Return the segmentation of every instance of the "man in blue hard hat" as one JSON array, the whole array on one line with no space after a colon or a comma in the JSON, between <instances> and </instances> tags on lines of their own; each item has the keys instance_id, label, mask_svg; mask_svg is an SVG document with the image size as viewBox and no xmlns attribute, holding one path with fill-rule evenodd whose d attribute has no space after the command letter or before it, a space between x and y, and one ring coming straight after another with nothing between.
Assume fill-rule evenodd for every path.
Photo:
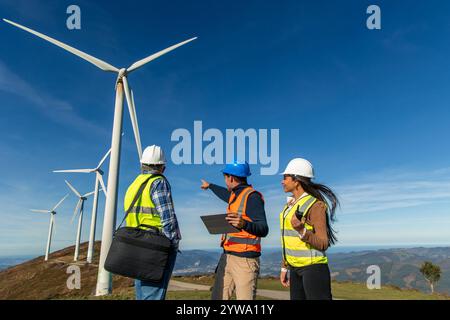
<instances>
[{"instance_id":1,"label":"man in blue hard hat","mask_svg":"<svg viewBox=\"0 0 450 320\"><path fill-rule=\"evenodd\" d=\"M201 189L210 189L218 197L228 203L227 210L227 221L240 231L223 235L221 241L223 253L217 266L212 294L212 300L229 300L235 291L237 300L255 300L257 280L260 268L261 238L267 236L268 228L264 206L264 200L262 194L249 185L247 179L251 174L248 162L235 162L226 165L222 172L225 180L226 188L202 180Z\"/></svg>"}]
</instances>

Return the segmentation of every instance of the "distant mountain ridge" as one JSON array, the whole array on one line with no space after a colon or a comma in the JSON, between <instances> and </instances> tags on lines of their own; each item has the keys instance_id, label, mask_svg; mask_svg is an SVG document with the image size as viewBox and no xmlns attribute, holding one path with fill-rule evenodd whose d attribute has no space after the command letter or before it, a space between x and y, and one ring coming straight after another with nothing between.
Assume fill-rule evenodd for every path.
<instances>
[{"instance_id":1,"label":"distant mountain ridge","mask_svg":"<svg viewBox=\"0 0 450 320\"><path fill-rule=\"evenodd\" d=\"M429 293L429 287L419 270L421 264L425 261L430 261L440 266L442 271L441 279L435 288L437 292L450 294L450 247L443 247L429 248L417 247L419 248L366 250L349 252L333 252L328 255L332 278L338 281L348 281L365 283L369 275L366 272L368 265L378 265L381 270L381 285L393 285L407 289L417 289ZM221 253L218 249L213 251L201 250L187 250L178 255L173 275L198 275L209 274L214 272ZM264 250L261 259L261 276L278 276L280 268L281 250ZM0 258L0 270L9 268L25 261L27 257L14 257L10 258ZM66 252L70 248L66 248L61 252Z\"/></svg>"},{"instance_id":2,"label":"distant mountain ridge","mask_svg":"<svg viewBox=\"0 0 450 320\"><path fill-rule=\"evenodd\" d=\"M450 294L450 247L424 248L419 246L418 248L369 250L341 253L330 253L328 257L333 279L340 281L366 282L368 277L367 268L371 265L378 265L381 270L381 283L387 285L393 285L403 288L420 290L425 292L429 292L429 287L419 270L421 265L424 261L430 261L440 266L442 271L441 279L436 287L437 292ZM174 275L196 275L213 273L216 267L221 252L215 251L191 250L178 255ZM281 251L273 250L262 254L261 261L261 276L279 276Z\"/></svg>"},{"instance_id":3,"label":"distant mountain ridge","mask_svg":"<svg viewBox=\"0 0 450 320\"><path fill-rule=\"evenodd\" d=\"M28 260L32 259L34 257L28 256L24 256L20 257L0 257L0 271L19 264Z\"/></svg>"}]
</instances>

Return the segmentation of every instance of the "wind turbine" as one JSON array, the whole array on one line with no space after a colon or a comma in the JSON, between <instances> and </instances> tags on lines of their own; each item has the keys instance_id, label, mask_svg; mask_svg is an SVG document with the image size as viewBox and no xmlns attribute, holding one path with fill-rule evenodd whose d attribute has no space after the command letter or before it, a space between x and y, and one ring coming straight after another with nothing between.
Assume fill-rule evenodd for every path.
<instances>
[{"instance_id":1,"label":"wind turbine","mask_svg":"<svg viewBox=\"0 0 450 320\"><path fill-rule=\"evenodd\" d=\"M48 237L45 256L45 261L48 261L48 258L50 250L52 235L53 231L53 227L55 223L55 218L53 217L57 214L56 210L61 203L67 198L69 194L68 194L60 200L53 208L52 210L41 210L31 209L30 211L38 213L50 213L50 219Z\"/></svg>"},{"instance_id":2,"label":"wind turbine","mask_svg":"<svg viewBox=\"0 0 450 320\"><path fill-rule=\"evenodd\" d=\"M109 155L111 151L111 148L99 162L96 168L90 169L85 169L63 170L56 170L52 172L59 173L95 173L96 175L94 191L94 197L92 211L90 231L88 250L87 257L87 262L91 264L92 260L94 247L96 226L97 214L98 203L99 187L100 184L106 197L106 188L102 177L104 172L100 169L102 165Z\"/></svg>"},{"instance_id":3,"label":"wind turbine","mask_svg":"<svg viewBox=\"0 0 450 320\"><path fill-rule=\"evenodd\" d=\"M65 181L66 183L73 192L79 199L75 208L73 216L71 220L72 224L77 214L79 214L77 233L75 246L74 261L78 261L79 252L79 248L81 235L82 223L83 217L84 201L87 200L87 197L95 193L95 191L82 195L66 180Z\"/></svg>"},{"instance_id":4,"label":"wind turbine","mask_svg":"<svg viewBox=\"0 0 450 320\"><path fill-rule=\"evenodd\" d=\"M110 163L108 177L108 193L105 208L101 248L96 291L96 296L110 294L112 290L112 279L111 274L104 269L105 260L110 247L115 226L117 203L118 182L121 145L121 138L123 111L123 96L124 90L127 102L134 133L139 156L141 159L142 150L133 96L130 91L127 79L127 75L148 63L181 46L196 39L196 37L187 40L160 51L134 63L127 68L123 68L119 69L101 60L47 36L11 21L3 19L6 22L21 29L31 33L64 49L91 63L104 71L117 73L115 105L111 149Z\"/></svg>"}]
</instances>

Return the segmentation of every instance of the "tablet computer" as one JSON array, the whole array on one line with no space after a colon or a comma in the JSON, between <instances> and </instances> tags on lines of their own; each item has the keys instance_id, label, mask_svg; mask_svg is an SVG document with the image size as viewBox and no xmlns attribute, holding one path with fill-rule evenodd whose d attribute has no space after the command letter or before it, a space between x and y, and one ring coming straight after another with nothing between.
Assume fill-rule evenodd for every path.
<instances>
[{"instance_id":1,"label":"tablet computer","mask_svg":"<svg viewBox=\"0 0 450 320\"><path fill-rule=\"evenodd\" d=\"M226 214L217 214L213 215L209 215L201 216L201 218L209 233L212 234L223 234L240 232L240 230L234 227L228 223L224 218L228 215Z\"/></svg>"}]
</instances>

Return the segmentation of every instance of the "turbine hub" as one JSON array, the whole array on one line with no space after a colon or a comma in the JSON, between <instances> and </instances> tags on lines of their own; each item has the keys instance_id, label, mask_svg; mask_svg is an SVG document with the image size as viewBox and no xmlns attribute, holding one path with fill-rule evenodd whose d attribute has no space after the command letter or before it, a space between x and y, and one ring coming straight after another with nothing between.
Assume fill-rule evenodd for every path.
<instances>
[{"instance_id":1,"label":"turbine hub","mask_svg":"<svg viewBox=\"0 0 450 320\"><path fill-rule=\"evenodd\" d=\"M121 78L126 75L127 69L125 68L123 68L119 70L119 77Z\"/></svg>"},{"instance_id":2,"label":"turbine hub","mask_svg":"<svg viewBox=\"0 0 450 320\"><path fill-rule=\"evenodd\" d=\"M127 73L127 69L123 68L119 70L117 79L116 84L116 88L117 90L117 85L118 83L122 83L122 79Z\"/></svg>"}]
</instances>

